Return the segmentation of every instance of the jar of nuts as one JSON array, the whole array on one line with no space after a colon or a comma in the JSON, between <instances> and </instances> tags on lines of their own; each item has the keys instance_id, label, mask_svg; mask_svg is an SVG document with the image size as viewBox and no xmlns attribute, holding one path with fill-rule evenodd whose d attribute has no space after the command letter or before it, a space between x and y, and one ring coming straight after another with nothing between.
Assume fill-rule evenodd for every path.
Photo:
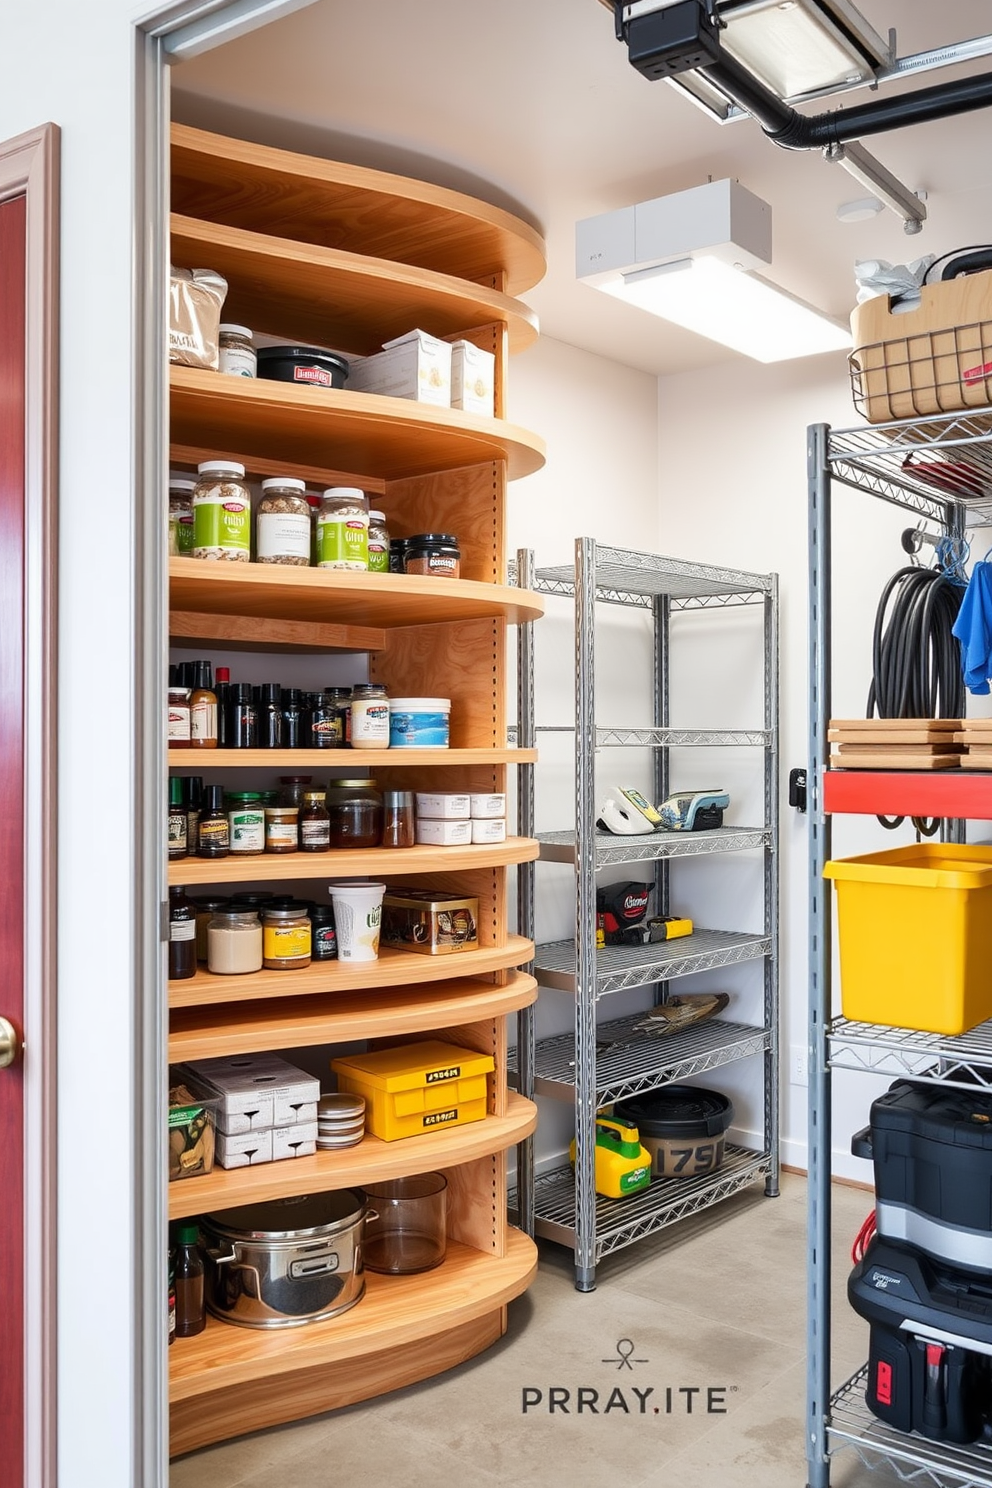
<instances>
[{"instance_id":1,"label":"jar of nuts","mask_svg":"<svg viewBox=\"0 0 992 1488\"><path fill-rule=\"evenodd\" d=\"M257 510L256 533L256 561L261 563L309 567L311 544L311 517L303 480L280 476L261 481L262 498Z\"/></svg>"},{"instance_id":2,"label":"jar of nuts","mask_svg":"<svg viewBox=\"0 0 992 1488\"><path fill-rule=\"evenodd\" d=\"M245 466L226 460L213 460L198 465L198 480L192 496L194 534L193 539L193 557L199 559L251 562L251 495L245 480Z\"/></svg>"}]
</instances>

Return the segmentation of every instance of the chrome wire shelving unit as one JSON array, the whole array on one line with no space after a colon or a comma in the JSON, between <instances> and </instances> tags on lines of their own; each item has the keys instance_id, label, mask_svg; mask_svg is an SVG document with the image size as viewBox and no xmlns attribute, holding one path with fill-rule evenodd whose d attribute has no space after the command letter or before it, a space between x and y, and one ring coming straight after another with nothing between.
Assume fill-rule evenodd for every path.
<instances>
[{"instance_id":1,"label":"chrome wire shelving unit","mask_svg":"<svg viewBox=\"0 0 992 1488\"><path fill-rule=\"evenodd\" d=\"M992 1446L982 1443L964 1447L893 1430L871 1415L865 1403L866 1367L831 1392L830 1319L831 1071L842 1069L955 1085L992 1087L992 1022L952 1037L853 1021L831 1013L833 903L822 871L831 854L832 818L836 813L941 817L946 840L964 841L965 818L992 820L989 774L955 769L941 782L935 773L830 771L827 733L831 709L831 505L833 483L840 483L931 521L947 536L962 537L967 527L992 525L992 410L838 430L821 423L808 430L810 641L808 810L809 830L809 1174L807 1452L809 1488L829 1488L831 1459L839 1451L853 1448L868 1468L883 1466L904 1481L944 1488L992 1488Z\"/></svg>"},{"instance_id":2,"label":"chrome wire shelving unit","mask_svg":"<svg viewBox=\"0 0 992 1488\"><path fill-rule=\"evenodd\" d=\"M575 723L575 823L566 830L534 834L534 766L520 768L520 828L541 841L540 861L572 864L575 876L575 928L572 940L537 945L532 971L540 985L573 994L574 1022L571 1031L535 1042L534 1009L519 1015L515 1075L522 1092L575 1105L576 1163L535 1176L532 1142L519 1153L517 1190L510 1198L525 1228L574 1250L576 1288L593 1290L598 1260L763 1178L768 1196L779 1193L778 969L778 578L609 547L584 537L576 541L574 566L535 570L530 552L517 555L517 583L573 601L575 632ZM719 1171L691 1178L654 1181L642 1193L613 1202L595 1195L595 1114L602 1106L754 1056L761 1056L762 1138L758 1152L730 1144ZM763 821L696 833L617 837L596 828L595 765L598 750L631 747L652 749L655 800L671 793L669 749L695 746L749 748L762 752ZM600 869L637 862L653 865L658 913L668 913L672 862L748 850L762 852L763 924L758 933L696 927L691 937L649 945L595 949L596 875ZM671 727L669 673L672 615L680 610L723 609L755 605L762 609L763 726L749 729L696 729ZM675 978L756 960L763 963L762 1022L755 1028L722 1017L659 1039L633 1028L643 1014L598 1022L600 999L629 988L649 987L654 1002L664 1001ZM598 604L622 605L650 612L654 635L653 726L604 727L596 718L594 675L596 614ZM518 629L518 744L531 748L544 731L535 721L533 627ZM537 864L527 864L517 872L521 933L533 935Z\"/></svg>"}]
</instances>

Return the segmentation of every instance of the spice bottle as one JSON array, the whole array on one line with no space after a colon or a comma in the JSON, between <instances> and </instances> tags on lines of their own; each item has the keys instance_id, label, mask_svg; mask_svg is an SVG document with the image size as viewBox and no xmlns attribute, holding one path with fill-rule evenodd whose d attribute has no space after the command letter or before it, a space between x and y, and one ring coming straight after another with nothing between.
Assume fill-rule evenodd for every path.
<instances>
[{"instance_id":1,"label":"spice bottle","mask_svg":"<svg viewBox=\"0 0 992 1488\"><path fill-rule=\"evenodd\" d=\"M169 749L186 748L190 747L190 693L188 689L170 682L168 692L167 719L167 743Z\"/></svg>"},{"instance_id":2,"label":"spice bottle","mask_svg":"<svg viewBox=\"0 0 992 1488\"><path fill-rule=\"evenodd\" d=\"M299 819L300 852L324 852L330 849L330 826L329 815L325 805L323 791L306 791L304 795L304 804Z\"/></svg>"},{"instance_id":3,"label":"spice bottle","mask_svg":"<svg viewBox=\"0 0 992 1488\"><path fill-rule=\"evenodd\" d=\"M333 909L332 905L315 905L310 911L309 916L311 924L312 942L312 959L318 961L337 959L337 943Z\"/></svg>"},{"instance_id":4,"label":"spice bottle","mask_svg":"<svg viewBox=\"0 0 992 1488\"><path fill-rule=\"evenodd\" d=\"M322 568L364 571L368 569L368 538L369 510L366 496L359 488L335 487L325 490L317 520L317 542L318 566Z\"/></svg>"},{"instance_id":5,"label":"spice bottle","mask_svg":"<svg viewBox=\"0 0 992 1488\"><path fill-rule=\"evenodd\" d=\"M182 886L170 886L169 897L169 939L168 972L169 980L188 979L196 974L196 920L194 907L187 898Z\"/></svg>"},{"instance_id":6,"label":"spice bottle","mask_svg":"<svg viewBox=\"0 0 992 1488\"><path fill-rule=\"evenodd\" d=\"M287 477L275 477L261 481L262 498L258 507L256 522L256 562L294 566L310 566L311 518L303 480Z\"/></svg>"},{"instance_id":7,"label":"spice bottle","mask_svg":"<svg viewBox=\"0 0 992 1488\"><path fill-rule=\"evenodd\" d=\"M269 853L288 853L297 851L299 844L299 807L284 805L274 805L264 807L265 825L265 850Z\"/></svg>"},{"instance_id":8,"label":"spice bottle","mask_svg":"<svg viewBox=\"0 0 992 1488\"><path fill-rule=\"evenodd\" d=\"M378 510L370 510L369 515L368 542L368 568L370 572L389 572L390 538L385 522L385 514Z\"/></svg>"},{"instance_id":9,"label":"spice bottle","mask_svg":"<svg viewBox=\"0 0 992 1488\"><path fill-rule=\"evenodd\" d=\"M263 966L267 969L303 969L311 963L311 925L304 905L297 901L284 906L269 906L262 913L263 945Z\"/></svg>"},{"instance_id":10,"label":"spice bottle","mask_svg":"<svg viewBox=\"0 0 992 1488\"><path fill-rule=\"evenodd\" d=\"M280 776L280 803L284 805L299 808L303 806L303 796L305 788L311 785L313 776L307 775Z\"/></svg>"},{"instance_id":11,"label":"spice bottle","mask_svg":"<svg viewBox=\"0 0 992 1488\"><path fill-rule=\"evenodd\" d=\"M197 855L199 842L199 823L202 810L203 794L203 781L201 776L189 776L184 783L184 796L187 814L187 851L189 855Z\"/></svg>"},{"instance_id":12,"label":"spice bottle","mask_svg":"<svg viewBox=\"0 0 992 1488\"><path fill-rule=\"evenodd\" d=\"M456 537L451 534L428 532L406 538L405 561L405 573L454 578L460 577L460 551Z\"/></svg>"},{"instance_id":13,"label":"spice bottle","mask_svg":"<svg viewBox=\"0 0 992 1488\"><path fill-rule=\"evenodd\" d=\"M183 789L183 779L174 776L169 778L168 831L168 857L170 861L180 860L188 855L188 821Z\"/></svg>"},{"instance_id":14,"label":"spice bottle","mask_svg":"<svg viewBox=\"0 0 992 1488\"><path fill-rule=\"evenodd\" d=\"M218 370L223 373L243 377L254 378L257 374L257 358L252 338L252 333L249 328L231 323L221 323L219 327L219 363Z\"/></svg>"},{"instance_id":15,"label":"spice bottle","mask_svg":"<svg viewBox=\"0 0 992 1488\"><path fill-rule=\"evenodd\" d=\"M204 1330L206 1321L204 1293L204 1262L198 1251L199 1230L195 1223L184 1222L178 1225L176 1235L177 1242L175 1260L176 1308L176 1336L180 1338L194 1336Z\"/></svg>"},{"instance_id":16,"label":"spice bottle","mask_svg":"<svg viewBox=\"0 0 992 1488\"><path fill-rule=\"evenodd\" d=\"M218 700L213 688L211 664L206 661L196 661L194 669L194 685L190 700L191 730L191 748L216 748L218 744L218 726L217 722Z\"/></svg>"},{"instance_id":17,"label":"spice bottle","mask_svg":"<svg viewBox=\"0 0 992 1488\"><path fill-rule=\"evenodd\" d=\"M251 495L245 480L245 467L239 463L225 460L206 461L198 465L198 480L192 496L194 523L193 555L196 559L249 562L251 557Z\"/></svg>"},{"instance_id":18,"label":"spice bottle","mask_svg":"<svg viewBox=\"0 0 992 1488\"><path fill-rule=\"evenodd\" d=\"M301 724L302 694L299 688L282 689L280 698L282 715L282 748L298 748L301 744Z\"/></svg>"},{"instance_id":19,"label":"spice bottle","mask_svg":"<svg viewBox=\"0 0 992 1488\"><path fill-rule=\"evenodd\" d=\"M281 702L281 689L278 683L267 683L262 685L258 719L259 747L277 749L283 747L283 716Z\"/></svg>"},{"instance_id":20,"label":"spice bottle","mask_svg":"<svg viewBox=\"0 0 992 1488\"><path fill-rule=\"evenodd\" d=\"M350 709L350 744L353 749L385 749L389 747L389 715L388 696L386 688L378 684L357 684L352 690Z\"/></svg>"},{"instance_id":21,"label":"spice bottle","mask_svg":"<svg viewBox=\"0 0 992 1488\"><path fill-rule=\"evenodd\" d=\"M230 792L227 799L230 831L230 851L235 854L250 855L263 853L265 849L264 822L264 813L258 792Z\"/></svg>"},{"instance_id":22,"label":"spice bottle","mask_svg":"<svg viewBox=\"0 0 992 1488\"><path fill-rule=\"evenodd\" d=\"M340 714L332 698L326 692L314 695L309 713L309 747L324 749L342 747L344 742L343 731Z\"/></svg>"},{"instance_id":23,"label":"spice bottle","mask_svg":"<svg viewBox=\"0 0 992 1488\"><path fill-rule=\"evenodd\" d=\"M224 802L223 788L218 785L210 785L206 789L198 827L198 843L197 852L200 857L214 859L226 857L230 851L230 821Z\"/></svg>"},{"instance_id":24,"label":"spice bottle","mask_svg":"<svg viewBox=\"0 0 992 1488\"><path fill-rule=\"evenodd\" d=\"M169 556L190 556L193 548L193 522L192 493L196 484L193 479L178 477L170 477L168 492L168 548Z\"/></svg>"},{"instance_id":25,"label":"spice bottle","mask_svg":"<svg viewBox=\"0 0 992 1488\"><path fill-rule=\"evenodd\" d=\"M207 962L210 973L224 975L250 974L261 970L263 961L262 930L257 910L232 901L227 908L215 911L207 928Z\"/></svg>"},{"instance_id":26,"label":"spice bottle","mask_svg":"<svg viewBox=\"0 0 992 1488\"><path fill-rule=\"evenodd\" d=\"M415 826L414 793L409 791L388 790L384 794L384 805L382 847L403 848L415 846Z\"/></svg>"},{"instance_id":27,"label":"spice bottle","mask_svg":"<svg viewBox=\"0 0 992 1488\"><path fill-rule=\"evenodd\" d=\"M258 743L258 720L251 685L246 683L231 684L228 712L227 747L234 748L256 748Z\"/></svg>"}]
</instances>

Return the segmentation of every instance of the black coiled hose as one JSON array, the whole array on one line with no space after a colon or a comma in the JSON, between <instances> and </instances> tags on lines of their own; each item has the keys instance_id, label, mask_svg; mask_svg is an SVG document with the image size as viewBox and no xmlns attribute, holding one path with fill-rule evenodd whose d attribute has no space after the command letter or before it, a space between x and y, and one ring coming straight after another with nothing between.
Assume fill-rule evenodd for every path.
<instances>
[{"instance_id":1,"label":"black coiled hose","mask_svg":"<svg viewBox=\"0 0 992 1488\"><path fill-rule=\"evenodd\" d=\"M964 587L938 570L908 566L896 572L883 590L876 614L873 637L873 677L868 697L867 716L885 718L958 718L964 715L965 695L959 644L951 631L965 593ZM939 823L913 818L919 832L933 836ZM899 825L903 818L878 818L887 828Z\"/></svg>"}]
</instances>

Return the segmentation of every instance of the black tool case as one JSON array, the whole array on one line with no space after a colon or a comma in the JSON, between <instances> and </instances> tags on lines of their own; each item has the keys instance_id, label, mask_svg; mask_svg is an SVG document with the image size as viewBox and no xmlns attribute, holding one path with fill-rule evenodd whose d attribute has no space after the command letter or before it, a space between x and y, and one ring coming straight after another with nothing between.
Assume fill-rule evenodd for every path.
<instances>
[{"instance_id":1,"label":"black tool case","mask_svg":"<svg viewBox=\"0 0 992 1488\"><path fill-rule=\"evenodd\" d=\"M873 1414L900 1431L916 1431L930 1439L968 1443L986 1434L992 1410L992 1283L935 1262L908 1247L875 1237L848 1280L848 1299L854 1310L871 1324L866 1402Z\"/></svg>"},{"instance_id":2,"label":"black tool case","mask_svg":"<svg viewBox=\"0 0 992 1488\"><path fill-rule=\"evenodd\" d=\"M876 1227L880 1237L912 1246L933 1258L973 1273L992 1274L992 1093L978 1087L973 1090L899 1080L871 1104L870 1127L853 1138L851 1151L873 1161L876 1196Z\"/></svg>"}]
</instances>

